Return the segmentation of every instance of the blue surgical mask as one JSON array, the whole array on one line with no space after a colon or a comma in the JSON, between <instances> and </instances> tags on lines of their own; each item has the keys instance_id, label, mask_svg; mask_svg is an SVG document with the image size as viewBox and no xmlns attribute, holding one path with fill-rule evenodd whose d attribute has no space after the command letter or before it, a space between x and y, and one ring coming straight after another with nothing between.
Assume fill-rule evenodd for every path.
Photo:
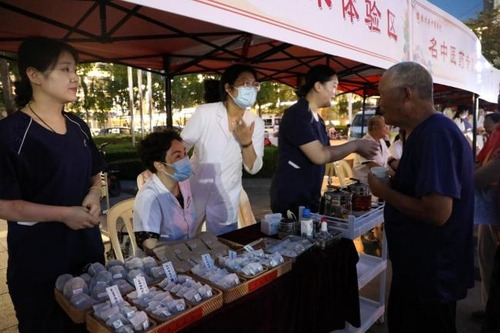
<instances>
[{"instance_id":1,"label":"blue surgical mask","mask_svg":"<svg viewBox=\"0 0 500 333\"><path fill-rule=\"evenodd\" d=\"M164 163L165 165L173 167L174 171L174 174L170 174L165 171L163 171L166 175L170 177L174 180L178 182L184 181L190 177L192 173L192 169L190 161L187 155L186 157L173 163L173 164Z\"/></svg>"},{"instance_id":2,"label":"blue surgical mask","mask_svg":"<svg viewBox=\"0 0 500 333\"><path fill-rule=\"evenodd\" d=\"M253 87L248 87L242 86L240 87L235 87L238 91L238 95L236 98L229 94L233 100L235 104L239 106L241 108L245 109L254 105L256 101L257 94L257 90Z\"/></svg>"}]
</instances>

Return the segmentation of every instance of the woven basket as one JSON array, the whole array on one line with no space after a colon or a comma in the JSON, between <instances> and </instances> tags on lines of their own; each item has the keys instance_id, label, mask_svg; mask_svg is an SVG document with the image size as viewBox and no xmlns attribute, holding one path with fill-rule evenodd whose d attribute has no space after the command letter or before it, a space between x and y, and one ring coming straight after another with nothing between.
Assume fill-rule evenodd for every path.
<instances>
[{"instance_id":1,"label":"woven basket","mask_svg":"<svg viewBox=\"0 0 500 333\"><path fill-rule=\"evenodd\" d=\"M71 319L75 323L80 324L85 323L86 318L86 314L93 308L89 307L84 309L76 309L64 296L62 292L57 289L54 289L55 298L58 303Z\"/></svg>"},{"instance_id":2,"label":"woven basket","mask_svg":"<svg viewBox=\"0 0 500 333\"><path fill-rule=\"evenodd\" d=\"M209 299L198 304L194 306L188 310L171 319L160 324L156 327L147 332L149 333L165 333L176 332L214 311L222 307L223 303L222 293L219 289L213 288L214 296Z\"/></svg>"},{"instance_id":3,"label":"woven basket","mask_svg":"<svg viewBox=\"0 0 500 333\"><path fill-rule=\"evenodd\" d=\"M290 271L292 267L292 260L285 258L285 262L273 268L272 268L257 276L249 279L239 277L242 283L237 286L228 289L224 289L210 281L202 278L196 275L195 274L195 278L200 280L216 288L220 288L222 290L223 298L224 303L230 303L267 284L276 279L280 276Z\"/></svg>"},{"instance_id":4,"label":"woven basket","mask_svg":"<svg viewBox=\"0 0 500 333\"><path fill-rule=\"evenodd\" d=\"M91 333L114 333L114 330L109 327L100 319L94 316L93 312L89 311L86 315L85 321L87 330ZM157 325L155 321L150 318L149 317L150 323L150 328L143 332L157 332L153 330L157 327Z\"/></svg>"},{"instance_id":5,"label":"woven basket","mask_svg":"<svg viewBox=\"0 0 500 333\"><path fill-rule=\"evenodd\" d=\"M222 291L216 288L213 288L213 297L195 305L193 305L186 301L187 306L186 310L166 320L153 315L149 313L147 313L152 325L145 333L159 333L176 332L205 316L221 308L223 304ZM90 311L86 316L87 330L92 333L109 333L114 331L101 320L93 315Z\"/></svg>"}]
</instances>

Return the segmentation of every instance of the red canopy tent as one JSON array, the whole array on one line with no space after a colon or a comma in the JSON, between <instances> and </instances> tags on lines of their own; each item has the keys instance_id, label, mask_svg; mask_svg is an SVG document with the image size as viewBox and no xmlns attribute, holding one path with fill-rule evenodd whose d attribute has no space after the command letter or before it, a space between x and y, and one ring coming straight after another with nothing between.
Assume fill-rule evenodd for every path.
<instances>
[{"instance_id":1,"label":"red canopy tent","mask_svg":"<svg viewBox=\"0 0 500 333\"><path fill-rule=\"evenodd\" d=\"M325 63L337 70L342 91L356 93L363 96L377 95L376 86L384 69L372 65L266 37L161 10L123 1L95 0L72 1L64 0L33 1L29 0L3 0L0 4L1 15L0 26L0 50L5 58L13 58L20 42L27 36L42 35L69 41L80 53L83 62L103 62L123 64L160 73L166 77L167 96L170 96L170 78L175 75L192 73L219 74L232 63L249 63L259 72L259 79L280 82L296 87L302 75L312 66ZM453 90L470 100L472 93L439 85L436 90ZM167 124L171 125L171 106L167 105Z\"/></svg>"}]
</instances>

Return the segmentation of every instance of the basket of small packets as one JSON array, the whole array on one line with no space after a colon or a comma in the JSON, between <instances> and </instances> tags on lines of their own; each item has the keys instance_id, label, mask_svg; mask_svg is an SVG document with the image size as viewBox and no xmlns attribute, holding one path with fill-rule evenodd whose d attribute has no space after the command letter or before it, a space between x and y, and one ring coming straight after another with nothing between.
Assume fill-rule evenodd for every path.
<instances>
[{"instance_id":1,"label":"basket of small packets","mask_svg":"<svg viewBox=\"0 0 500 333\"><path fill-rule=\"evenodd\" d=\"M191 273L201 280L216 286L222 290L224 303L229 303L269 283L292 269L291 261L282 257L279 253L271 254L267 254L260 250L255 250L250 247L245 247L242 251L238 251L229 250L227 256L218 256L215 261L209 254L202 255L202 262L196 265L191 269Z\"/></svg>"},{"instance_id":2,"label":"basket of small packets","mask_svg":"<svg viewBox=\"0 0 500 333\"><path fill-rule=\"evenodd\" d=\"M92 306L109 300L109 295L107 289L112 286L116 286L122 296L134 290L134 285L133 280L138 276L143 276L148 284L152 284L156 281L160 281L166 275L156 259L152 257L139 258L132 257L123 262L116 260L109 261L105 266L100 263L93 263L89 265L86 272L78 276L74 276L70 274L62 274L57 278L54 292L56 300L62 308L75 323L84 323L87 313L91 310Z\"/></svg>"},{"instance_id":3,"label":"basket of small packets","mask_svg":"<svg viewBox=\"0 0 500 333\"><path fill-rule=\"evenodd\" d=\"M136 332L140 331L151 332L174 332L190 324L208 314L220 308L223 304L221 291L208 285L203 284L189 276L183 275L177 276L171 263L164 263L165 278L150 287L143 276L137 276L134 280L135 290L129 293L122 298L120 293L111 294L109 301L93 306L93 311L87 312L87 329L91 332L105 333L110 332Z\"/></svg>"}]
</instances>

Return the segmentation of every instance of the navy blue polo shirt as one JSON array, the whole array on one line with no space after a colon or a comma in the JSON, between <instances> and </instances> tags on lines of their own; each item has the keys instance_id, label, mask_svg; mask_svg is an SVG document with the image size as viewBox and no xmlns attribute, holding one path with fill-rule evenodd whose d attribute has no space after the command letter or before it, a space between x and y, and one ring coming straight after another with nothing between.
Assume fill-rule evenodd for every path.
<instances>
[{"instance_id":1,"label":"navy blue polo shirt","mask_svg":"<svg viewBox=\"0 0 500 333\"><path fill-rule=\"evenodd\" d=\"M392 180L392 187L399 192L417 198L433 193L437 193L453 198L453 208L449 220L442 226L436 226L424 221L414 219L387 203L385 207L385 222L389 251L393 269L393 287L404 291L406 296L421 300L446 302L458 300L466 296L467 289L473 286L473 219L474 205L473 182L473 160L471 148L464 136L453 122L440 113L429 117L415 128L406 142L396 175Z\"/></svg>"},{"instance_id":2,"label":"navy blue polo shirt","mask_svg":"<svg viewBox=\"0 0 500 333\"><path fill-rule=\"evenodd\" d=\"M36 203L58 206L81 206L90 186L90 178L102 169L102 160L92 139L87 125L80 118L65 112L67 132L63 134L54 133L40 125L24 113L19 111L0 121L0 171L0 200L24 200ZM35 276L39 282L52 287L58 275L65 273L81 274L86 264L98 261L104 262L104 250L99 227L81 230L72 230L63 223L41 222L31 226L20 224L15 221L9 221L7 238L9 255L7 279L12 292L21 293Z\"/></svg>"},{"instance_id":3,"label":"navy blue polo shirt","mask_svg":"<svg viewBox=\"0 0 500 333\"><path fill-rule=\"evenodd\" d=\"M329 141L325 125L320 116L318 121L314 117L306 99L300 99L298 102L285 111L280 123L278 146L279 155L277 168L271 186L271 208L273 212L280 212L284 215L289 209L296 213L300 205L309 207L313 213L319 211L320 193L326 166L313 164L304 153L300 150L299 146L318 140L321 144L329 146Z\"/></svg>"}]
</instances>

